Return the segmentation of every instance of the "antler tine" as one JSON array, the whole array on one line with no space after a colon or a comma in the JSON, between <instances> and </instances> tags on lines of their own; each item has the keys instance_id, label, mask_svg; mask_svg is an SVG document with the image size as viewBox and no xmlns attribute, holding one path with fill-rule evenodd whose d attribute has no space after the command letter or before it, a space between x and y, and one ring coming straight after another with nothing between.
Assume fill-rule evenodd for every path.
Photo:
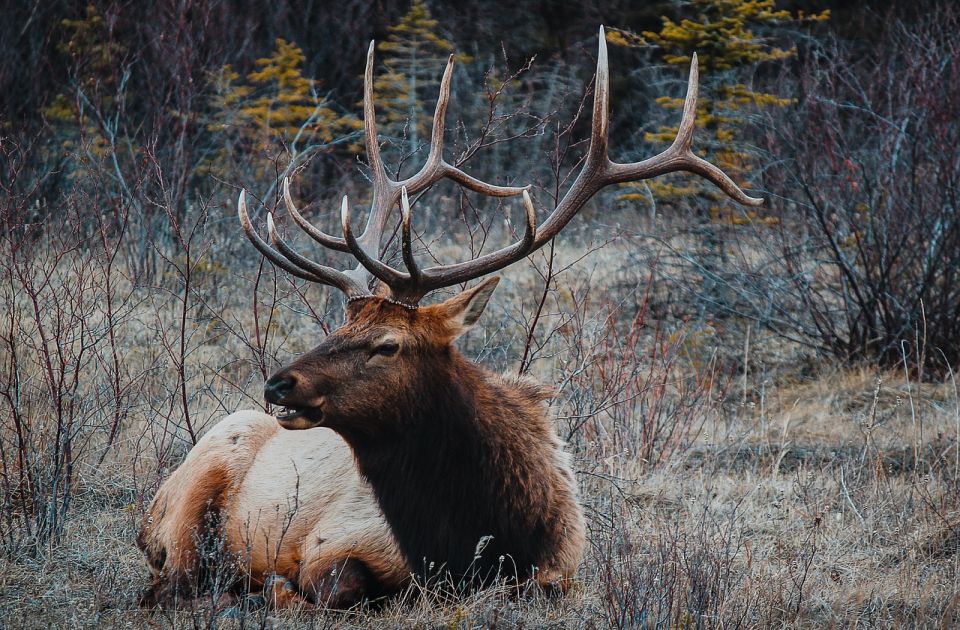
<instances>
[{"instance_id":1,"label":"antler tine","mask_svg":"<svg viewBox=\"0 0 960 630\"><path fill-rule=\"evenodd\" d=\"M765 203L763 199L748 196L730 177L719 168L694 154L692 150L692 141L696 125L696 108L699 86L698 58L695 52L692 57L686 94L681 122L675 140L667 150L656 156L640 162L621 164L611 163L604 185L652 178L658 175L678 171L687 171L701 176L715 184L730 197L742 205L759 206Z\"/></svg>"},{"instance_id":2,"label":"antler tine","mask_svg":"<svg viewBox=\"0 0 960 630\"><path fill-rule=\"evenodd\" d=\"M518 195L527 187L496 186L482 181L471 176L446 162L443 158L444 137L446 112L449 104L452 73L455 61L454 55L450 54L442 78L431 131L431 145L427 160L418 172L404 181L394 183L395 189L406 188L409 194L416 194L445 177L450 179L475 192L495 197L506 197Z\"/></svg>"},{"instance_id":3,"label":"antler tine","mask_svg":"<svg viewBox=\"0 0 960 630\"><path fill-rule=\"evenodd\" d=\"M303 217L299 212L294 203L290 191L289 178L285 177L283 184L283 197L287 210L297 225L307 233L312 238L322 246L336 251L349 252L349 249L343 239L334 237L325 233L317 228Z\"/></svg>"},{"instance_id":4,"label":"antler tine","mask_svg":"<svg viewBox=\"0 0 960 630\"><path fill-rule=\"evenodd\" d=\"M676 147L680 152L692 151L692 142L696 124L696 109L699 93L699 75L698 54L694 52L691 59L691 64L688 76L688 84L683 107L681 121L675 138L672 147Z\"/></svg>"},{"instance_id":5,"label":"antler tine","mask_svg":"<svg viewBox=\"0 0 960 630\"><path fill-rule=\"evenodd\" d=\"M413 255L413 248L411 240L412 231L411 228L411 210L407 190L405 186L401 190L402 237L402 255L412 283L419 283L421 280L421 273Z\"/></svg>"},{"instance_id":6,"label":"antler tine","mask_svg":"<svg viewBox=\"0 0 960 630\"><path fill-rule=\"evenodd\" d=\"M272 216L268 214L268 229L271 239L285 250L293 254L293 259L289 258L270 247L259 235L253 227L248 214L245 198L245 191L241 190L238 201L238 214L241 225L246 235L256 249L275 265L293 276L306 280L332 286L342 291L349 297L366 293L366 289L353 279L342 272L312 262L300 256L291 250L277 237L273 223ZM303 267L298 266L301 261L309 263Z\"/></svg>"},{"instance_id":7,"label":"antler tine","mask_svg":"<svg viewBox=\"0 0 960 630\"><path fill-rule=\"evenodd\" d=\"M442 78L438 97L435 109L431 134L431 144L427 160L418 172L411 177L396 184L400 188L406 188L408 192L415 194L442 178L445 164L442 158L445 126L445 117L449 102L452 71L454 64L454 56L450 54Z\"/></svg>"},{"instance_id":8,"label":"antler tine","mask_svg":"<svg viewBox=\"0 0 960 630\"><path fill-rule=\"evenodd\" d=\"M349 222L349 210L348 197L344 195L341 206L341 223L344 239L351 253L357 260L362 268L367 270L371 274L391 287L398 286L409 281L409 275L395 270L382 262L377 258L371 257L353 234Z\"/></svg>"},{"instance_id":9,"label":"antler tine","mask_svg":"<svg viewBox=\"0 0 960 630\"><path fill-rule=\"evenodd\" d=\"M607 50L604 27L600 26L600 31L592 117L591 136L587 159L591 166L601 167L606 166L608 151L609 104L609 75Z\"/></svg>"},{"instance_id":10,"label":"antler tine","mask_svg":"<svg viewBox=\"0 0 960 630\"><path fill-rule=\"evenodd\" d=\"M272 214L268 212L267 217L268 234L271 241L280 253L291 262L308 273L318 278L330 278L343 285L348 296L358 295L366 293L366 288L359 283L348 277L348 274L324 265L319 264L304 257L291 248L279 235L274 222Z\"/></svg>"},{"instance_id":11,"label":"antler tine","mask_svg":"<svg viewBox=\"0 0 960 630\"><path fill-rule=\"evenodd\" d=\"M378 253L381 239L392 207L396 204L398 191L395 191L395 183L388 176L382 160L376 123L373 87L373 77L375 41L371 40L368 50L364 79L364 95L363 102L365 143L367 155L372 174L373 189L371 207L364 229L358 240L364 247Z\"/></svg>"},{"instance_id":12,"label":"antler tine","mask_svg":"<svg viewBox=\"0 0 960 630\"><path fill-rule=\"evenodd\" d=\"M382 161L376 124L375 109L373 95L373 73L375 41L371 40L368 51L364 77L364 97L363 101L365 144L368 158L373 174L374 184L385 188L389 179Z\"/></svg>"},{"instance_id":13,"label":"antler tine","mask_svg":"<svg viewBox=\"0 0 960 630\"><path fill-rule=\"evenodd\" d=\"M758 206L763 205L764 199L747 196L732 179L719 168L694 154L691 147L695 127L696 111L699 83L698 58L696 53L692 55L687 94L685 100L682 121L674 144L684 155L689 161L689 170L706 178L722 189L729 196L741 204L751 206Z\"/></svg>"},{"instance_id":14,"label":"antler tine","mask_svg":"<svg viewBox=\"0 0 960 630\"><path fill-rule=\"evenodd\" d=\"M530 185L519 187L493 185L473 177L459 169L444 162L444 171L443 176L470 190L487 196L501 198L510 197L518 195L525 191L530 189Z\"/></svg>"}]
</instances>

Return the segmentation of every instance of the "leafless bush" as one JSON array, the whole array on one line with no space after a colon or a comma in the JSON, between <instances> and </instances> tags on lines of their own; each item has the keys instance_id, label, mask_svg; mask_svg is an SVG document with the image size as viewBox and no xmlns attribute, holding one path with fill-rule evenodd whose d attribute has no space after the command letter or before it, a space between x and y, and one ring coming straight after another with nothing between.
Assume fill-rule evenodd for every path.
<instances>
[{"instance_id":1,"label":"leafless bush","mask_svg":"<svg viewBox=\"0 0 960 630\"><path fill-rule=\"evenodd\" d=\"M865 50L843 41L812 42L799 67L797 106L771 117L767 142L773 166L767 173L768 187L781 197L782 218L778 231L760 227L758 238L742 240L739 245L749 271L731 281L735 297L728 308L748 315L789 337L845 361L865 359L890 367L902 363L907 352L913 364L943 372L960 359L960 282L960 201L960 125L960 49L956 36L960 17L952 6L942 5L914 25L893 19L875 46Z\"/></svg>"},{"instance_id":2,"label":"leafless bush","mask_svg":"<svg viewBox=\"0 0 960 630\"><path fill-rule=\"evenodd\" d=\"M102 457L113 444L128 412L133 373L122 359L116 336L129 322L134 296L116 272L118 246L127 225L124 213L86 213L87 205L99 203L75 192L60 198L57 221L37 221L38 181L31 181L20 169L23 157L18 144L3 144L6 167L0 238L0 305L2 362L0 432L0 474L5 508L1 532L7 551L57 544L70 506L77 477L76 465L86 456Z\"/></svg>"},{"instance_id":3,"label":"leafless bush","mask_svg":"<svg viewBox=\"0 0 960 630\"><path fill-rule=\"evenodd\" d=\"M739 516L735 509L728 514L716 513L707 505L691 527L668 521L659 523L654 531L638 535L628 523L632 521L629 506L621 516L626 522L612 523L610 533L599 538L595 551L600 557L602 595L607 621L615 628L662 627L710 628L718 626L737 627L755 621L757 610L750 600L733 603L748 575L738 563L744 544L742 529L737 526Z\"/></svg>"},{"instance_id":4,"label":"leafless bush","mask_svg":"<svg viewBox=\"0 0 960 630\"><path fill-rule=\"evenodd\" d=\"M714 413L722 390L714 360L701 364L695 358L701 351L689 352L696 341L683 324L671 331L661 322L649 322L647 293L638 310L632 311L620 303L605 301L592 315L598 324L592 330L584 325L582 309L574 309L566 330L577 342L570 347L572 355L561 381L568 395L560 421L568 423L567 438L582 438L598 460L612 458L633 461L633 474L656 469L682 457L699 436L707 419Z\"/></svg>"}]
</instances>

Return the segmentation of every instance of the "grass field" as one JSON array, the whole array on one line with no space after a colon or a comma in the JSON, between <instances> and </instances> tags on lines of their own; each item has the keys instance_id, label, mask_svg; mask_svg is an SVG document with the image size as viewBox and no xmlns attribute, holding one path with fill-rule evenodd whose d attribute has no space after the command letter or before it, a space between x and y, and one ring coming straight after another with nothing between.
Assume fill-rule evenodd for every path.
<instances>
[{"instance_id":1,"label":"grass field","mask_svg":"<svg viewBox=\"0 0 960 630\"><path fill-rule=\"evenodd\" d=\"M42 353L18 355L19 385L34 423L25 456L33 483L8 490L20 472L10 421L5 422L3 538L7 551L0 560L0 617L3 627L383 627L843 627L950 627L957 624L960 557L959 458L960 400L954 380L920 380L913 369L888 372L828 366L783 341L728 319L694 329L660 305L671 292L646 289L647 270L612 265L625 245L616 241L586 255L572 248L556 265L578 264L553 280L529 344L527 336L543 291L544 258L509 272L481 325L461 343L467 354L496 369L516 371L525 354L532 375L559 388L553 410L558 432L570 441L589 524L588 550L571 594L561 599L515 598L493 589L453 602L415 588L400 598L354 612L238 610L208 599L175 611L153 612L137 609L136 597L146 584L147 568L134 542L139 520L159 481L181 460L189 445L189 429L198 435L231 410L259 406L258 356L266 356L266 371L314 345L320 333L306 306L327 304L328 292L311 288L304 302L285 280L261 276L255 313L250 267L228 272L230 252L212 260L197 277L183 330L186 352L178 355L181 314L168 287L126 287L119 273L114 286L121 309L110 318L93 291L74 305L85 323L57 328L53 310L33 321L26 294L5 295L23 336L40 320L62 335L61 354L78 350L79 330L113 330L121 352L112 364L108 335L99 335L79 385L60 401L44 387ZM68 508L62 490L50 491L54 418L59 411L74 415L72 474ZM49 296L77 295L76 266L66 266ZM40 538L41 508L58 513L57 529ZM333 300L328 313L316 309L329 325L340 315ZM260 345L250 343L255 317L261 322ZM113 444L106 446L117 412L121 414ZM180 406L184 390L191 424Z\"/></svg>"}]
</instances>

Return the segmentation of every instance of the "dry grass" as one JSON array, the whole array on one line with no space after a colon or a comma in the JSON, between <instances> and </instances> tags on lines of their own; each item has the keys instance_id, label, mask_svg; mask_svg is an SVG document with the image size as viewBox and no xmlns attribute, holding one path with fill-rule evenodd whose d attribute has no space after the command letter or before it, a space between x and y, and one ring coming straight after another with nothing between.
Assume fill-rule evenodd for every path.
<instances>
[{"instance_id":1,"label":"dry grass","mask_svg":"<svg viewBox=\"0 0 960 630\"><path fill-rule=\"evenodd\" d=\"M876 399L877 413L890 417L868 441L860 425L874 404L875 378L866 372L832 373L810 384L788 386L779 395L792 402L786 410L769 412L765 430L754 412L727 419L716 442L703 435L701 444L658 469L635 475L638 463L628 458L603 461L607 474L584 476L584 499L591 521L590 548L575 591L562 601L513 598L491 591L445 605L412 595L378 610L349 613L251 613L243 620L248 626L293 627L302 623L335 627L511 627L578 626L763 627L799 624L814 626L950 626L957 621L958 522L954 446L939 450L938 442L955 439L955 398L942 397L950 388L932 386L922 406L930 438L920 446L922 472L904 463L903 446L910 443L912 421L901 412L906 382L885 381ZM123 498L135 480L106 474L99 484L88 484L77 499L61 544L37 557L8 559L1 567L0 613L7 627L95 626L166 627L199 626L241 627L241 619L217 616L212 608L152 614L136 609L132 602L145 580L143 561L133 542L140 509ZM579 456L581 469L597 467L586 446Z\"/></svg>"},{"instance_id":2,"label":"dry grass","mask_svg":"<svg viewBox=\"0 0 960 630\"><path fill-rule=\"evenodd\" d=\"M146 612L133 604L148 574L134 542L138 520L158 481L187 452L186 431L175 387L176 363L159 339L175 327L178 312L166 302L167 288L119 287L133 305L116 325L123 351L124 411L121 434L99 462L110 404L94 405L82 415L71 502L59 535L39 543L23 534L25 514L15 492L7 494L3 526L5 553L0 556L0 617L3 627L453 627L771 627L789 625L828 627L951 626L958 622L960 527L958 394L952 383L922 383L902 373L825 369L814 377L802 377L794 352L780 341L757 336L747 346L731 332L744 325L731 320L692 330L661 308L670 290L655 285L648 293L646 270L625 271L609 259L623 255L617 243L578 259L589 250L571 249L554 262L556 270L578 261L553 282L533 336L528 335L543 286L544 260L511 270L481 328L465 341L466 353L497 369L517 371L526 348L530 373L558 387L557 425L574 450L590 526L589 549L572 593L557 602L487 591L459 601L442 601L415 591L378 607L349 612L222 610L211 599L177 611ZM252 278L211 268L198 276L189 319L185 368L190 411L198 433L228 411L258 405L259 376L253 344ZM311 288L304 303L281 279L274 302L272 278L264 277L257 297L261 324L271 315L263 353L283 360L312 346L319 334L307 303L332 323L338 310L324 315L325 291ZM22 360L21 389L36 410L44 408L41 370L26 358ZM93 401L109 392L110 370L95 361L76 396ZM10 423L4 418L5 475L15 477ZM22 295L6 295L5 305L28 319ZM36 432L49 431L51 424L37 421Z\"/></svg>"}]
</instances>

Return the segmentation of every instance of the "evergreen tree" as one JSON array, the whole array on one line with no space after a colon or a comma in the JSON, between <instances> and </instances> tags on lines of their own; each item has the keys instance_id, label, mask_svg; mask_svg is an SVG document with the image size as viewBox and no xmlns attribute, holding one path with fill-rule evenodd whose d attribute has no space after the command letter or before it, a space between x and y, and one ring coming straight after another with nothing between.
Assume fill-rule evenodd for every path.
<instances>
[{"instance_id":1,"label":"evergreen tree","mask_svg":"<svg viewBox=\"0 0 960 630\"><path fill-rule=\"evenodd\" d=\"M70 58L74 85L71 91L58 93L49 105L43 109L43 114L57 132L60 148L75 156L85 155L72 165L76 175L83 172L86 159L103 157L109 154L111 144L102 135L96 113L107 116L115 112L121 57L127 52L115 39L108 24L93 5L88 5L82 18L62 20L63 38L57 45L57 50Z\"/></svg>"},{"instance_id":2,"label":"evergreen tree","mask_svg":"<svg viewBox=\"0 0 960 630\"><path fill-rule=\"evenodd\" d=\"M212 105L214 121L207 127L212 131L231 131L245 144L252 144L254 150L269 150L278 141L288 145L297 142L328 148L342 139L352 137L363 125L354 115L338 113L331 103L318 95L315 81L304 76L301 70L304 54L296 44L277 38L275 49L270 56L255 60L257 69L247 74L245 82L240 80L240 76L229 64L222 69L217 79L217 88Z\"/></svg>"},{"instance_id":3,"label":"evergreen tree","mask_svg":"<svg viewBox=\"0 0 960 630\"><path fill-rule=\"evenodd\" d=\"M433 19L423 0L414 0L410 9L396 25L390 27L387 39L377 45L382 69L375 79L374 86L378 113L387 120L382 130L383 136L402 143L403 154L414 153L428 137L432 110L448 55L454 52L454 44L438 35L438 21ZM458 56L458 61L467 61L468 57Z\"/></svg>"},{"instance_id":4,"label":"evergreen tree","mask_svg":"<svg viewBox=\"0 0 960 630\"><path fill-rule=\"evenodd\" d=\"M829 11L811 15L775 9L773 0L690 0L682 4L682 13L687 16L676 21L666 15L662 19L662 28L657 32L644 32L640 35L623 30L609 29L607 39L611 44L639 48L656 47L665 63L685 73L695 51L698 56L701 81L701 91L697 111L697 147L742 186L747 185L751 157L748 152L733 145L742 135L745 108L786 107L792 99L753 89L742 82L744 74L762 62L786 60L796 54L796 47L781 47L771 43L772 37L761 36L758 31L774 32L788 24L800 21L822 21L829 18ZM655 193L666 201L682 199L695 195L708 198L712 219L740 220L733 217L722 217L719 202L722 196L695 178L683 178L683 184L678 184L678 177L649 183ZM658 131L646 134L647 141L670 144L677 133L677 127L661 127ZM664 96L656 100L663 108L682 111L684 99ZM624 195L625 199L648 199L648 194L631 192ZM753 212L746 214L747 220L755 219Z\"/></svg>"}]
</instances>

